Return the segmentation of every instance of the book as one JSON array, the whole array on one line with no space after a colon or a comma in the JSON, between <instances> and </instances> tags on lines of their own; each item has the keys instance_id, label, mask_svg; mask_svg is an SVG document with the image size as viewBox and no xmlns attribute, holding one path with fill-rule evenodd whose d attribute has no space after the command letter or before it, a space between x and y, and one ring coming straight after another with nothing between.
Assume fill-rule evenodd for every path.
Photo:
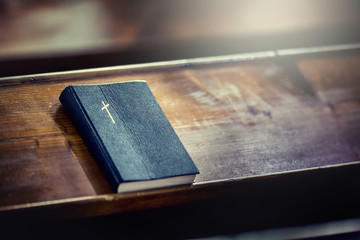
<instances>
[{"instance_id":1,"label":"book","mask_svg":"<svg viewBox=\"0 0 360 240\"><path fill-rule=\"evenodd\" d=\"M71 85L65 88L59 98L64 108L93 155L115 192L123 192L143 190L176 185L191 184L199 171L177 135L145 81L129 81L119 83L92 85Z\"/></svg>"}]
</instances>

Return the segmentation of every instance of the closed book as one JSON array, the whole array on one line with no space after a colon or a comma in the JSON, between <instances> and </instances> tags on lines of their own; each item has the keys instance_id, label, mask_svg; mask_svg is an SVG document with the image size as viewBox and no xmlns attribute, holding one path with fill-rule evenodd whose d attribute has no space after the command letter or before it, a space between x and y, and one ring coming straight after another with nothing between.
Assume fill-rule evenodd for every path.
<instances>
[{"instance_id":1,"label":"closed book","mask_svg":"<svg viewBox=\"0 0 360 240\"><path fill-rule=\"evenodd\" d=\"M145 81L130 81L120 83L93 85L74 85L66 87L60 95L60 101L106 176L114 191L119 192L135 191L184 184L191 184L199 171L180 140Z\"/></svg>"}]
</instances>

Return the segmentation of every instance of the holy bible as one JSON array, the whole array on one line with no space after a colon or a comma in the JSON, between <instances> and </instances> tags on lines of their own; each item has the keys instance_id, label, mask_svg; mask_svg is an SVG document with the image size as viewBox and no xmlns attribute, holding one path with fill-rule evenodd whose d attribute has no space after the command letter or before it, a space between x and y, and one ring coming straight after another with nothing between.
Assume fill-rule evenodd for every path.
<instances>
[{"instance_id":1,"label":"holy bible","mask_svg":"<svg viewBox=\"0 0 360 240\"><path fill-rule=\"evenodd\" d=\"M96 85L72 85L65 88L60 96L60 101L104 173L115 192L125 192L192 183L196 175L199 171L181 142L145 81L131 81L119 83Z\"/></svg>"}]
</instances>

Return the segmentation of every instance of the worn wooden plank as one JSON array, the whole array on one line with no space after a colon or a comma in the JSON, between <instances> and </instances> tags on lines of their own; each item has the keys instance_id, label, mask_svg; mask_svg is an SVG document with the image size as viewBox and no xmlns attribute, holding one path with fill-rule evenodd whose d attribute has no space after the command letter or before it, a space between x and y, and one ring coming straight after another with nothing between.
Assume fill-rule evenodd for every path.
<instances>
[{"instance_id":1,"label":"worn wooden plank","mask_svg":"<svg viewBox=\"0 0 360 240\"><path fill-rule=\"evenodd\" d=\"M21 78L8 80L0 89L0 166L0 205L7 209L30 206L34 203L80 197L95 197L90 201L101 202L97 206L106 205L107 197L96 197L100 194L110 194L110 189L100 170L59 103L58 98L61 91L69 84L86 84L107 83L140 79L146 80L170 121L201 172L195 180L195 184L241 178L337 164L342 164L359 161L359 141L360 105L357 69L360 67L360 55L343 55L339 56L299 57L281 57L252 61L239 61L217 64L176 65L169 67L164 65L144 70L143 68L126 70L120 68L118 73L115 68L109 73L100 71L93 77L85 71L74 74L62 74L60 79L44 75L36 81L32 82L25 81ZM123 199L110 197L114 204L121 208ZM156 200L162 192L154 190L152 197ZM161 201L153 205L159 207L165 203ZM92 209L96 213L105 213ZM167 200L172 200L171 193Z\"/></svg>"},{"instance_id":2,"label":"worn wooden plank","mask_svg":"<svg viewBox=\"0 0 360 240\"><path fill-rule=\"evenodd\" d=\"M344 58L341 56L334 56L326 58L315 58L299 61L299 69L304 72L317 91L317 96L323 104L328 105L331 111L331 115L336 122L333 130L339 132L339 138L353 155L355 156L357 160L360 160L360 113L359 109L360 95L360 74L359 69L360 63L360 59L358 55L354 54Z\"/></svg>"},{"instance_id":3,"label":"worn wooden plank","mask_svg":"<svg viewBox=\"0 0 360 240\"><path fill-rule=\"evenodd\" d=\"M360 163L353 163L328 167L309 169L305 171L293 171L282 174L245 178L232 181L231 180L185 186L166 188L141 192L132 192L121 194L107 194L11 206L1 208L0 215L0 220L4 225L12 227L22 225L36 229L38 222L50 221L56 225L61 224L60 220L76 219L85 217L104 216L112 214L119 214L115 223L119 221L128 221L128 215L120 215L128 212L135 219L135 228L142 227L155 221L158 226L158 221L170 224L185 221L185 225L192 228L205 227L207 232L209 226L216 227L230 225L241 229L245 226L252 226L260 227L264 225L271 227L304 222L318 221L320 219L326 219L330 216L335 217L355 217L359 215L360 209L358 205L359 195L353 189L359 185L360 181L357 177L360 169ZM165 218L156 214L170 210ZM102 223L101 219L93 219L97 223L106 225L110 222ZM143 217L153 220L142 222ZM145 210L154 209L153 214ZM189 225L189 220L195 221ZM172 210L176 212L173 216ZM111 229L112 232L118 229Z\"/></svg>"}]
</instances>

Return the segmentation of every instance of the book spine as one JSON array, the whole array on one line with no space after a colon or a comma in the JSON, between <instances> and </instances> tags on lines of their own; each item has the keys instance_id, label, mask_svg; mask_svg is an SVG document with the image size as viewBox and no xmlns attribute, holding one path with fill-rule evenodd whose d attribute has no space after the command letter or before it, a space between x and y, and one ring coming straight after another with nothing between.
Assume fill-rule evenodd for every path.
<instances>
[{"instance_id":1,"label":"book spine","mask_svg":"<svg viewBox=\"0 0 360 240\"><path fill-rule=\"evenodd\" d=\"M118 186L122 181L120 176L112 170L116 168L104 157L109 154L106 152L102 142L88 118L87 115L83 109L82 105L79 101L75 92L70 85L62 92L59 99L68 115L74 124L76 128L88 147L88 148L95 158L95 159L100 166L104 172L113 190L117 191Z\"/></svg>"}]
</instances>

